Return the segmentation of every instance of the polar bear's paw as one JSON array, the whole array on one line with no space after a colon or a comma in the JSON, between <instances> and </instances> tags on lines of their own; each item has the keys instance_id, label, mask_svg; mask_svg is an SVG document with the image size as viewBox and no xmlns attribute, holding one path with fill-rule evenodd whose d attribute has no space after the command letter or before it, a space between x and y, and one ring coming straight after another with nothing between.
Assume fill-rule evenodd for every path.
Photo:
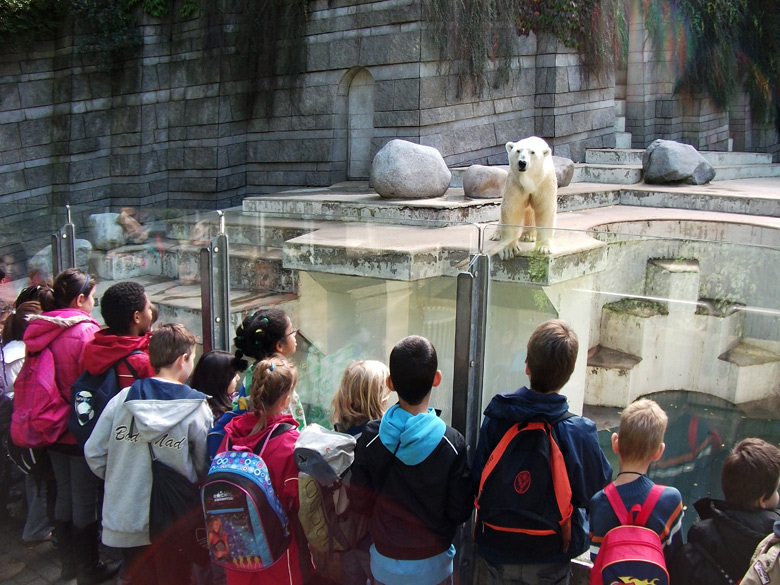
<instances>
[{"instance_id":1,"label":"polar bear's paw","mask_svg":"<svg viewBox=\"0 0 780 585\"><path fill-rule=\"evenodd\" d=\"M536 236L534 233L530 232L525 232L521 235L520 240L526 242L535 242L536 240Z\"/></svg>"},{"instance_id":2,"label":"polar bear's paw","mask_svg":"<svg viewBox=\"0 0 780 585\"><path fill-rule=\"evenodd\" d=\"M549 241L539 241L536 245L534 249L535 253L548 255L551 254L551 245Z\"/></svg>"},{"instance_id":3,"label":"polar bear's paw","mask_svg":"<svg viewBox=\"0 0 780 585\"><path fill-rule=\"evenodd\" d=\"M502 260L507 260L512 258L516 256L520 253L520 246L518 240L513 243L509 243L502 249L498 253L499 258Z\"/></svg>"},{"instance_id":4,"label":"polar bear's paw","mask_svg":"<svg viewBox=\"0 0 780 585\"><path fill-rule=\"evenodd\" d=\"M502 233L500 228L494 231L490 238L491 241L497 241L501 240L502 236Z\"/></svg>"}]
</instances>

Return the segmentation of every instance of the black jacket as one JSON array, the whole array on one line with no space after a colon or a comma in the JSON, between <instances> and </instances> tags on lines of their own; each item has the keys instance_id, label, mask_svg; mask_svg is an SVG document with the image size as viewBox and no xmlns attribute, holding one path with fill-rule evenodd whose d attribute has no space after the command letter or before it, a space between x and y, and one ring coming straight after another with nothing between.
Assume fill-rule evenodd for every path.
<instances>
[{"instance_id":1,"label":"black jacket","mask_svg":"<svg viewBox=\"0 0 780 585\"><path fill-rule=\"evenodd\" d=\"M687 542L670 561L668 568L672 585L715 585L729 582L722 576L724 571L734 583L738 582L748 570L751 557L760 541L772 532L774 523L780 519L780 511L759 509L748 511L734 508L724 501L704 498L694 504L700 518L688 531Z\"/></svg>"},{"instance_id":2,"label":"black jacket","mask_svg":"<svg viewBox=\"0 0 780 585\"><path fill-rule=\"evenodd\" d=\"M350 501L354 511L369 517L369 529L378 552L387 557L400 560L416 560L429 558L445 552L451 545L458 526L470 517L473 506L470 476L465 441L459 432L447 426L443 437L429 455L421 462L414 465L407 465L385 446L379 436L380 421L372 421L367 425L357 444L350 488Z\"/></svg>"}]
</instances>

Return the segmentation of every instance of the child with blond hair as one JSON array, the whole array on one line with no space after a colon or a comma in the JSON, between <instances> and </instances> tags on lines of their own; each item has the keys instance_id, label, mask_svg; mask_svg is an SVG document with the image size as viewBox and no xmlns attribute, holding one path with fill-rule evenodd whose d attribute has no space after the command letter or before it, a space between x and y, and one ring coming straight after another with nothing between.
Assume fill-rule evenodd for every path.
<instances>
[{"instance_id":1,"label":"child with blond hair","mask_svg":"<svg viewBox=\"0 0 780 585\"><path fill-rule=\"evenodd\" d=\"M387 384L389 369L382 362L374 360L364 360L351 363L345 370L338 389L332 401L331 406L335 430L355 436L360 434L369 421L379 419L387 408L391 392Z\"/></svg>"},{"instance_id":2,"label":"child with blond hair","mask_svg":"<svg viewBox=\"0 0 780 585\"><path fill-rule=\"evenodd\" d=\"M655 484L646 475L650 464L661 459L665 446L663 441L668 421L667 415L657 403L648 399L639 399L631 404L622 412L618 432L613 434L611 439L613 451L618 454L619 472L613 484L626 509L631 510L642 506ZM645 526L659 534L667 564L675 550L682 546L682 533L683 505L680 493L675 487L663 486L663 490L647 520ZM595 561L604 538L609 531L621 525L603 489L592 497L590 504L591 536L590 557Z\"/></svg>"}]
</instances>

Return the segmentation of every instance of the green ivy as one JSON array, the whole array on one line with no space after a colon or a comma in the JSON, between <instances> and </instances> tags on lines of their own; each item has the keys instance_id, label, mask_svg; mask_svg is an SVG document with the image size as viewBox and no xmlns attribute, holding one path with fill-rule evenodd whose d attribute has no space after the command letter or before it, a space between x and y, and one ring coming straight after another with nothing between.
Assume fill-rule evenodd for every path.
<instances>
[{"instance_id":1,"label":"green ivy","mask_svg":"<svg viewBox=\"0 0 780 585\"><path fill-rule=\"evenodd\" d=\"M40 40L52 37L64 17L65 9L64 3L57 0L0 0L0 42L28 45Z\"/></svg>"}]
</instances>

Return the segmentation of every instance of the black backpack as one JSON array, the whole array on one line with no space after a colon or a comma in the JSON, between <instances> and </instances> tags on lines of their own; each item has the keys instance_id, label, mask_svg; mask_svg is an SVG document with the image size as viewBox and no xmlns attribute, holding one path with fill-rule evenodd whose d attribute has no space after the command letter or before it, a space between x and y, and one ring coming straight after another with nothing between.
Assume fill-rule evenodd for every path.
<instances>
[{"instance_id":1,"label":"black backpack","mask_svg":"<svg viewBox=\"0 0 780 585\"><path fill-rule=\"evenodd\" d=\"M571 489L563 457L552 429L554 424L577 415L568 412L551 422L537 420L515 423L504 435L489 457L483 470L475 506L477 511L474 532L475 542L495 549L535 551L541 558L567 551L571 536L571 516L573 512L571 501Z\"/></svg>"},{"instance_id":2,"label":"black backpack","mask_svg":"<svg viewBox=\"0 0 780 585\"><path fill-rule=\"evenodd\" d=\"M122 390L116 369L120 363L124 363L128 370L134 378L138 379L139 375L128 361L129 356L143 352L137 349L116 362L101 375L93 375L86 369L71 386L71 412L68 422L68 428L82 447L89 438L100 415L110 400Z\"/></svg>"}]
</instances>

